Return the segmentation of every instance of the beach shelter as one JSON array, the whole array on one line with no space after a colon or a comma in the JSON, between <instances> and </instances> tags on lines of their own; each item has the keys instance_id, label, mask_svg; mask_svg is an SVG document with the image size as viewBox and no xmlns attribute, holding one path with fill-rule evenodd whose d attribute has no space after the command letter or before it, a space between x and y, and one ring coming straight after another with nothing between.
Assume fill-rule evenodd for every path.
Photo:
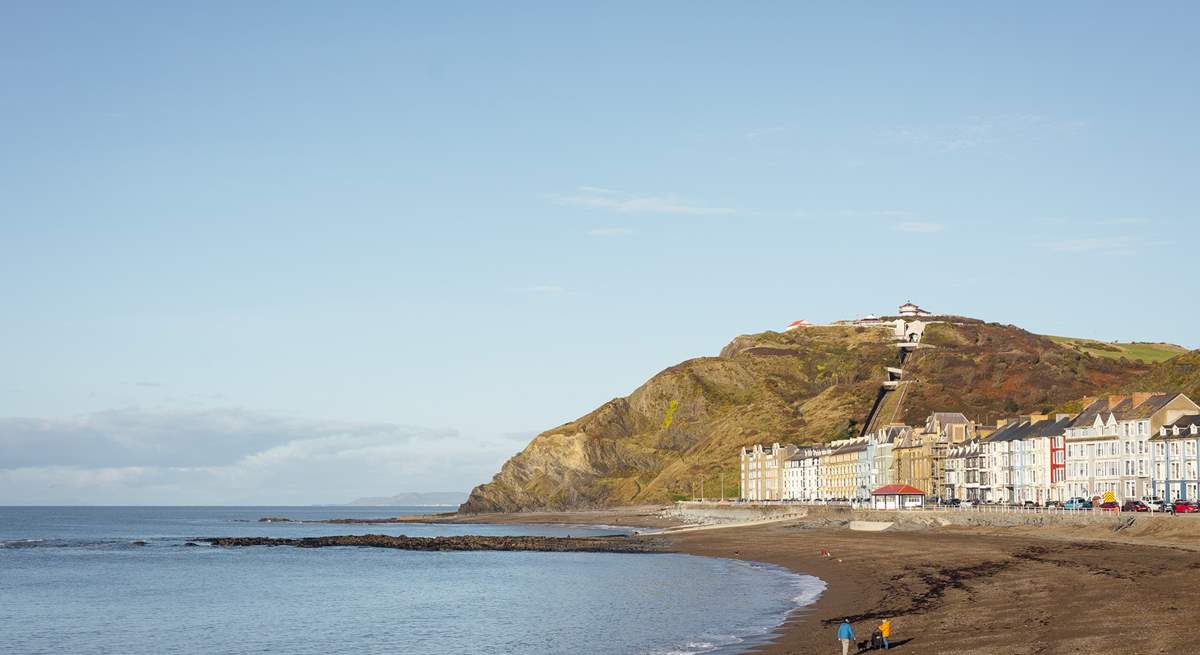
<instances>
[{"instance_id":1,"label":"beach shelter","mask_svg":"<svg viewBox=\"0 0 1200 655\"><path fill-rule=\"evenodd\" d=\"M899 484L893 484L880 487L871 492L872 498L872 508L877 509L899 509L924 507L925 501L925 492L909 485Z\"/></svg>"}]
</instances>

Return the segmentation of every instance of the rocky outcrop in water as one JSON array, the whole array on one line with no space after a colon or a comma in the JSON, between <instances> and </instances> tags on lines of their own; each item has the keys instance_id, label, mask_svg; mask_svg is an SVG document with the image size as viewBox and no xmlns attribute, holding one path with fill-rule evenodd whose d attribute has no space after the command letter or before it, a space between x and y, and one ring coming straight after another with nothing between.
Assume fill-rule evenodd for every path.
<instances>
[{"instance_id":1,"label":"rocky outcrop in water","mask_svg":"<svg viewBox=\"0 0 1200 655\"><path fill-rule=\"evenodd\" d=\"M195 540L220 547L275 546L289 546L301 548L342 547L367 547L419 551L499 551L657 553L670 552L663 540L623 536L595 537L497 536L469 536L416 537L369 534L292 538L248 537L225 537L203 538Z\"/></svg>"}]
</instances>

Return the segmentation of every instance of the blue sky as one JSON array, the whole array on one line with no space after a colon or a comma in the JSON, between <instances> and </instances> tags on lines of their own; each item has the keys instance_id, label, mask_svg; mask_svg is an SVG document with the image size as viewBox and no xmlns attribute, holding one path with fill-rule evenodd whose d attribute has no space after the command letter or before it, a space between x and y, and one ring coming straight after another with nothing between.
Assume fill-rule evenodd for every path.
<instances>
[{"instance_id":1,"label":"blue sky","mask_svg":"<svg viewBox=\"0 0 1200 655\"><path fill-rule=\"evenodd\" d=\"M736 334L891 310L903 301L1049 333L1117 340L1163 340L1198 348L1195 256L1199 132L1194 5L873 3L827 5L679 3L348 4L262 3L10 3L0 8L0 278L7 309L0 320L0 502L327 503L408 490L465 490L484 480L534 433L576 417L684 358L714 354ZM63 457L94 448L112 457Z\"/></svg>"}]
</instances>

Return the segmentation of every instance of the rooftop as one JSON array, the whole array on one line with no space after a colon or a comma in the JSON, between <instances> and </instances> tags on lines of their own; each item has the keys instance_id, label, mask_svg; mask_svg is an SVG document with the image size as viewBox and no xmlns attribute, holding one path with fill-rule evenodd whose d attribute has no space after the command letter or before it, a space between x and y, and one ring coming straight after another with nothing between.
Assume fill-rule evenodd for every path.
<instances>
[{"instance_id":1,"label":"rooftop","mask_svg":"<svg viewBox=\"0 0 1200 655\"><path fill-rule=\"evenodd\" d=\"M893 484L879 487L870 493L873 495L919 495L924 496L925 492L909 485L901 484Z\"/></svg>"}]
</instances>

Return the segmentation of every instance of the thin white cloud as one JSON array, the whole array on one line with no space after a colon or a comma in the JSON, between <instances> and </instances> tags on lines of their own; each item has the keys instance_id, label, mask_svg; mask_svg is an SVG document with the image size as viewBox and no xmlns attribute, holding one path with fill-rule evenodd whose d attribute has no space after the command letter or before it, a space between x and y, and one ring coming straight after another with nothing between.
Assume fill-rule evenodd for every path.
<instances>
[{"instance_id":1,"label":"thin white cloud","mask_svg":"<svg viewBox=\"0 0 1200 655\"><path fill-rule=\"evenodd\" d=\"M908 210L890 209L858 210L855 209L845 209L840 212L843 216L852 217L901 217L910 216L914 213Z\"/></svg>"},{"instance_id":2,"label":"thin white cloud","mask_svg":"<svg viewBox=\"0 0 1200 655\"><path fill-rule=\"evenodd\" d=\"M1059 119L1037 114L1004 114L987 116L971 116L960 122L935 125L901 127L886 131L885 136L891 142L920 149L946 153L964 151L1003 142L1075 132L1087 129L1087 121L1075 119Z\"/></svg>"},{"instance_id":3,"label":"thin white cloud","mask_svg":"<svg viewBox=\"0 0 1200 655\"><path fill-rule=\"evenodd\" d=\"M652 213L702 216L707 215L728 215L737 213L737 209L704 205L673 194L639 195L593 187L578 187L575 194L551 196L551 200L558 205L608 210L623 213Z\"/></svg>"},{"instance_id":4,"label":"thin white cloud","mask_svg":"<svg viewBox=\"0 0 1200 655\"><path fill-rule=\"evenodd\" d=\"M911 233L933 233L943 231L944 225L937 223L917 221L907 221L896 224L893 228L897 231Z\"/></svg>"},{"instance_id":5,"label":"thin white cloud","mask_svg":"<svg viewBox=\"0 0 1200 655\"><path fill-rule=\"evenodd\" d=\"M588 230L587 235L595 237L614 237L627 236L633 234L635 231L629 228L617 227L612 227L610 228L600 228Z\"/></svg>"},{"instance_id":6,"label":"thin white cloud","mask_svg":"<svg viewBox=\"0 0 1200 655\"><path fill-rule=\"evenodd\" d=\"M524 293L538 295L558 295L563 294L566 290L564 287L555 285L537 285L533 286L512 288L513 292Z\"/></svg>"},{"instance_id":7,"label":"thin white cloud","mask_svg":"<svg viewBox=\"0 0 1200 655\"><path fill-rule=\"evenodd\" d=\"M1125 250L1133 245L1133 238L1126 236L1114 236L1112 237L1098 237L1067 239L1042 243L1038 245L1056 252L1075 253L1083 253L1103 251Z\"/></svg>"},{"instance_id":8,"label":"thin white cloud","mask_svg":"<svg viewBox=\"0 0 1200 655\"><path fill-rule=\"evenodd\" d=\"M1149 219L1140 217L1118 217L1099 221L1100 224L1105 225L1140 225L1150 223Z\"/></svg>"},{"instance_id":9,"label":"thin white cloud","mask_svg":"<svg viewBox=\"0 0 1200 655\"><path fill-rule=\"evenodd\" d=\"M782 126L769 127L753 129L746 132L744 136L746 140L752 143L757 143L788 132L790 128Z\"/></svg>"},{"instance_id":10,"label":"thin white cloud","mask_svg":"<svg viewBox=\"0 0 1200 655\"><path fill-rule=\"evenodd\" d=\"M465 491L491 475L511 452L513 439L498 437L489 441L466 439L453 430L423 428L383 422L313 420L234 408L223 408L196 412L122 410L62 419L0 418L0 498L15 504L296 504L345 502L353 498L403 490L457 489Z\"/></svg>"},{"instance_id":11,"label":"thin white cloud","mask_svg":"<svg viewBox=\"0 0 1200 655\"><path fill-rule=\"evenodd\" d=\"M590 186L580 186L576 188L581 192L604 195L612 195L620 193L618 191L602 187Z\"/></svg>"}]
</instances>

